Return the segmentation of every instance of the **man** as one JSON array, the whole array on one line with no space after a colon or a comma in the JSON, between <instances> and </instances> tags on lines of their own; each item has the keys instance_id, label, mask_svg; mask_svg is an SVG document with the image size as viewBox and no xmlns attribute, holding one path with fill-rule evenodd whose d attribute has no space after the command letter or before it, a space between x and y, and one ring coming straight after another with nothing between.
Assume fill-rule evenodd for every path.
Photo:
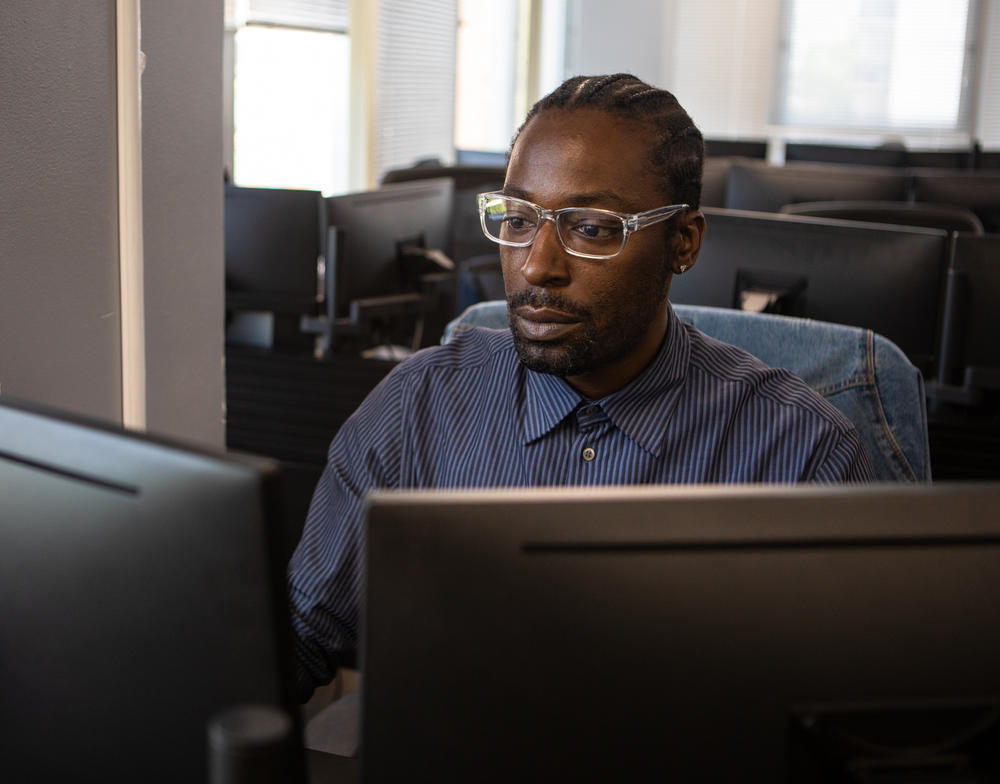
<instances>
[{"instance_id":1,"label":"man","mask_svg":"<svg viewBox=\"0 0 1000 784\"><path fill-rule=\"evenodd\" d=\"M363 497L373 487L434 488L717 482L863 481L871 478L867 458L850 423L798 379L678 322L667 300L671 278L695 264L706 226L699 208L703 138L673 96L627 75L572 78L533 107L513 143L503 192L479 197L484 231L499 243L511 331L474 330L441 347L426 350L399 365L371 394L333 440L327 466L315 492L302 540L290 564L289 581L304 697L335 674L337 651L356 647L363 536Z\"/></svg>"}]
</instances>

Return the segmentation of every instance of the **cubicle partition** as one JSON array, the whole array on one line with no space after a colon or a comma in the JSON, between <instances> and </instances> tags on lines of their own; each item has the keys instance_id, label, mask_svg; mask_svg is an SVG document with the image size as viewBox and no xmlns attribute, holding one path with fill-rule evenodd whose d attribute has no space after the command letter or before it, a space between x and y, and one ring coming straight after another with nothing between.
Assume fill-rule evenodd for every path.
<instances>
[{"instance_id":1,"label":"cubicle partition","mask_svg":"<svg viewBox=\"0 0 1000 784\"><path fill-rule=\"evenodd\" d=\"M697 265L684 275L674 277L670 297L676 303L764 310L869 328L895 342L926 375L933 375L948 249L948 234L942 230L872 225L835 220L705 208L708 229Z\"/></svg>"}]
</instances>

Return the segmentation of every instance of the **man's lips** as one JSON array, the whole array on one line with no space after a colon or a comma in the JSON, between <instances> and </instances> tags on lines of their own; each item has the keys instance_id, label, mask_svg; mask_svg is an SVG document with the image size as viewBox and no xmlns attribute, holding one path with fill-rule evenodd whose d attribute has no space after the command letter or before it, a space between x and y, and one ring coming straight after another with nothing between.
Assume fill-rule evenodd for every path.
<instances>
[{"instance_id":1,"label":"man's lips","mask_svg":"<svg viewBox=\"0 0 1000 784\"><path fill-rule=\"evenodd\" d=\"M526 305L518 307L514 310L514 315L519 323L520 331L524 337L532 340L543 341L549 341L561 338L579 324L580 318L572 314L550 307L535 307Z\"/></svg>"},{"instance_id":2,"label":"man's lips","mask_svg":"<svg viewBox=\"0 0 1000 784\"><path fill-rule=\"evenodd\" d=\"M520 318L529 321L539 323L557 323L562 324L580 321L578 317L563 311L549 307L522 306L515 309L515 314Z\"/></svg>"}]
</instances>

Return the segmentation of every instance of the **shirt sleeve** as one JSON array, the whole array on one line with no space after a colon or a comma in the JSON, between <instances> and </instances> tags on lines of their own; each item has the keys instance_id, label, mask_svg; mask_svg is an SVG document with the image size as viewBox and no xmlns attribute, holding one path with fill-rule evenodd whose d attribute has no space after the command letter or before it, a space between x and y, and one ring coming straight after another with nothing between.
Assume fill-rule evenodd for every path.
<instances>
[{"instance_id":1,"label":"shirt sleeve","mask_svg":"<svg viewBox=\"0 0 1000 784\"><path fill-rule=\"evenodd\" d=\"M828 438L821 440L800 481L835 484L840 483L865 483L874 481L874 474L869 457L863 446L859 435L853 427L843 430L832 428Z\"/></svg>"},{"instance_id":2,"label":"shirt sleeve","mask_svg":"<svg viewBox=\"0 0 1000 784\"><path fill-rule=\"evenodd\" d=\"M404 376L396 368L371 393L337 433L330 446L327 463L315 489L301 539L288 566L289 600L300 697L305 702L316 687L328 683L336 673L338 656L358 648L359 606L364 560L364 499L369 490L378 487L398 487L402 436Z\"/></svg>"}]
</instances>

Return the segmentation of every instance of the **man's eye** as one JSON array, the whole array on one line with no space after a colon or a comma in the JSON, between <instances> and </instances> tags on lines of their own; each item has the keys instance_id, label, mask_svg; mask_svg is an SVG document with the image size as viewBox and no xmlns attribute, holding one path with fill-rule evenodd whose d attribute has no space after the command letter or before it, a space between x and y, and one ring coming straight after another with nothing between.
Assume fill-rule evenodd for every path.
<instances>
[{"instance_id":1,"label":"man's eye","mask_svg":"<svg viewBox=\"0 0 1000 784\"><path fill-rule=\"evenodd\" d=\"M526 216L509 214L505 217L504 221L509 228L515 230L521 230L530 228L533 225L531 220Z\"/></svg>"},{"instance_id":2,"label":"man's eye","mask_svg":"<svg viewBox=\"0 0 1000 784\"><path fill-rule=\"evenodd\" d=\"M617 238L621 235L622 229L620 223L607 221L602 219L580 219L572 225L571 230L587 239L594 240L604 240Z\"/></svg>"}]
</instances>

